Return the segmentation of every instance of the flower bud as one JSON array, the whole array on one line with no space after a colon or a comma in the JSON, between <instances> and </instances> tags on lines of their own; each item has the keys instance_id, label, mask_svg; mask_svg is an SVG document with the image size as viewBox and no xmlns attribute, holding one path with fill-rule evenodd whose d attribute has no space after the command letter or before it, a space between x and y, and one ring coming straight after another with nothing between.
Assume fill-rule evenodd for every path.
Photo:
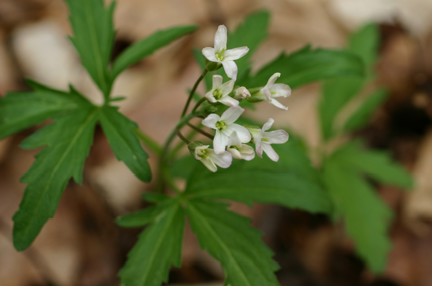
<instances>
[{"instance_id":1,"label":"flower bud","mask_svg":"<svg viewBox=\"0 0 433 288\"><path fill-rule=\"evenodd\" d=\"M246 99L252 96L251 95L250 91L245 87L243 86L238 88L235 91L235 99L241 100Z\"/></svg>"}]
</instances>

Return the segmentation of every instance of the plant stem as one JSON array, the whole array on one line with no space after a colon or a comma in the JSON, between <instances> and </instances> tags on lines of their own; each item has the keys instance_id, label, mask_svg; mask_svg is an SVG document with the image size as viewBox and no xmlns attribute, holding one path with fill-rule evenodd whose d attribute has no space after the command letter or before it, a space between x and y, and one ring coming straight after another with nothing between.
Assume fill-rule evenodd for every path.
<instances>
[{"instance_id":1,"label":"plant stem","mask_svg":"<svg viewBox=\"0 0 433 288\"><path fill-rule=\"evenodd\" d=\"M206 75L208 71L209 70L205 69L198 79L196 81L194 84L192 89L190 93L187 101L182 112L181 117L184 117L189 107L191 101L198 87L198 86L202 80L203 80Z\"/></svg>"},{"instance_id":2,"label":"plant stem","mask_svg":"<svg viewBox=\"0 0 433 288\"><path fill-rule=\"evenodd\" d=\"M186 125L190 120L197 116L196 114L192 113L185 116L177 123L176 127L172 130L165 143L162 149L159 160L158 175L159 179L158 184L160 191L163 192L164 188L165 168L164 170L167 159L168 153L171 144L182 127Z\"/></svg>"},{"instance_id":3,"label":"plant stem","mask_svg":"<svg viewBox=\"0 0 433 288\"><path fill-rule=\"evenodd\" d=\"M162 152L162 148L156 141L139 129L136 130L137 135L146 146L156 154L160 156Z\"/></svg>"},{"instance_id":4,"label":"plant stem","mask_svg":"<svg viewBox=\"0 0 433 288\"><path fill-rule=\"evenodd\" d=\"M202 103L206 101L207 99L203 97L203 98L200 99L193 108L192 113L194 113Z\"/></svg>"},{"instance_id":5,"label":"plant stem","mask_svg":"<svg viewBox=\"0 0 433 288\"><path fill-rule=\"evenodd\" d=\"M209 138L212 139L214 138L214 136L200 128L190 123L187 123L187 125L196 131Z\"/></svg>"}]
</instances>

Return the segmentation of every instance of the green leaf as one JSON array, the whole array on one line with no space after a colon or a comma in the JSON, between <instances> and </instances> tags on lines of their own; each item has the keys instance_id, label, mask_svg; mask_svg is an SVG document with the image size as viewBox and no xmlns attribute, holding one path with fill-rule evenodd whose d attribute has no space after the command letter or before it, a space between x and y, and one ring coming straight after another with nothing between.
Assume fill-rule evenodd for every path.
<instances>
[{"instance_id":1,"label":"green leaf","mask_svg":"<svg viewBox=\"0 0 433 288\"><path fill-rule=\"evenodd\" d=\"M366 124L371 117L375 111L387 98L388 94L386 90L381 89L374 92L370 95L368 97L349 118L348 118L343 127L343 131L348 132L353 131L362 127Z\"/></svg>"},{"instance_id":2,"label":"green leaf","mask_svg":"<svg viewBox=\"0 0 433 288\"><path fill-rule=\"evenodd\" d=\"M170 174L174 177L180 178L183 179L188 179L194 169L197 165L197 160L190 154L186 154L188 155L183 156L178 159L175 160L171 166L170 164Z\"/></svg>"},{"instance_id":3,"label":"green leaf","mask_svg":"<svg viewBox=\"0 0 433 288\"><path fill-rule=\"evenodd\" d=\"M278 81L290 85L292 89L297 88L303 85L316 81L343 75L360 76L364 75L364 69L362 61L356 56L346 51L318 49L312 49L308 46L288 55L284 53L279 56L259 70L256 75L247 80L246 86L251 87L255 87L264 86L270 77L276 72L280 72L281 76Z\"/></svg>"},{"instance_id":4,"label":"green leaf","mask_svg":"<svg viewBox=\"0 0 433 288\"><path fill-rule=\"evenodd\" d=\"M79 54L83 65L87 70L94 81L104 94L108 94L111 89L111 82L109 70L109 65L114 41L115 33L112 19L115 6L114 0L109 7L105 9L103 0L66 0L70 13L70 21L74 34L71 40Z\"/></svg>"},{"instance_id":5,"label":"green leaf","mask_svg":"<svg viewBox=\"0 0 433 288\"><path fill-rule=\"evenodd\" d=\"M173 205L166 207L145 230L141 233L137 242L131 251L129 252L127 261L125 265L121 270L119 274L122 285L160 285L167 280L169 269L173 266L179 267L181 262L181 253L184 224L185 221L182 209L173 201Z\"/></svg>"},{"instance_id":6,"label":"green leaf","mask_svg":"<svg viewBox=\"0 0 433 288\"><path fill-rule=\"evenodd\" d=\"M360 143L356 142L349 142L338 150L335 153L333 157L338 159L338 161L362 173L366 174L372 178L382 183L388 184L408 189L413 186L413 180L411 176L402 166L395 162L389 154L385 152L370 150L366 150L361 147Z\"/></svg>"},{"instance_id":7,"label":"green leaf","mask_svg":"<svg viewBox=\"0 0 433 288\"><path fill-rule=\"evenodd\" d=\"M118 225L125 228L130 228L141 227L146 225L152 222L159 213L160 211L157 206L152 206L145 209L140 210L124 215L117 217L116 221L117 225Z\"/></svg>"},{"instance_id":8,"label":"green leaf","mask_svg":"<svg viewBox=\"0 0 433 288\"><path fill-rule=\"evenodd\" d=\"M335 158L326 160L323 169L323 176L325 185L333 199L338 213L342 215L344 220L347 231L354 241L359 255L365 260L372 271L377 272L383 272L387 261L387 257L391 244L387 234L392 214L390 210L377 195L375 190L352 169L343 165Z\"/></svg>"},{"instance_id":9,"label":"green leaf","mask_svg":"<svg viewBox=\"0 0 433 288\"><path fill-rule=\"evenodd\" d=\"M228 34L228 42L229 48L235 48L243 46L247 46L249 48L249 52L245 56L238 60L236 62L238 69L238 78L240 82L247 75L250 69L251 65L251 58L256 50L259 46L266 38L269 24L270 16L269 12L265 11L257 11L257 12L250 14L233 32Z\"/></svg>"},{"instance_id":10,"label":"green leaf","mask_svg":"<svg viewBox=\"0 0 433 288\"><path fill-rule=\"evenodd\" d=\"M377 25L373 23L364 26L360 29L350 36L348 46L349 51L350 51L357 55L361 58L368 69L369 72L376 61L380 39L379 31Z\"/></svg>"},{"instance_id":11,"label":"green leaf","mask_svg":"<svg viewBox=\"0 0 433 288\"><path fill-rule=\"evenodd\" d=\"M143 181L148 182L151 178L151 171L147 160L148 156L141 146L136 131L138 127L137 125L122 114L118 112L116 107L111 107L105 106L100 111L99 116L101 125L104 132L114 153L119 160L124 162L137 177Z\"/></svg>"},{"instance_id":12,"label":"green leaf","mask_svg":"<svg viewBox=\"0 0 433 288\"><path fill-rule=\"evenodd\" d=\"M328 212L332 211L332 205L326 193L322 190L317 173L311 166L310 162L296 142L292 145L290 139L288 145L275 145L275 149L281 156L280 161L276 163L269 160L257 158L251 161L235 161L229 169L221 169L216 173L209 172L203 165L198 165L191 175L187 183L185 194L188 198L215 199L226 199L243 202L249 204L254 202L278 204L291 208L300 208L312 212Z\"/></svg>"},{"instance_id":13,"label":"green leaf","mask_svg":"<svg viewBox=\"0 0 433 288\"><path fill-rule=\"evenodd\" d=\"M220 262L225 274L225 285L247 286L258 285L279 285L274 273L279 268L277 263L272 258L272 253L269 249L261 240L260 234L256 230L251 227L250 220L242 216L236 214L228 210L224 204L199 201L190 201L185 208L193 231L196 235L203 249L207 251Z\"/></svg>"},{"instance_id":14,"label":"green leaf","mask_svg":"<svg viewBox=\"0 0 433 288\"><path fill-rule=\"evenodd\" d=\"M350 77L341 77L325 81L322 88L322 94L320 99L318 108L322 137L325 140L330 139L336 132L334 121L336 117L341 110L362 88L365 82L364 78Z\"/></svg>"},{"instance_id":15,"label":"green leaf","mask_svg":"<svg viewBox=\"0 0 433 288\"><path fill-rule=\"evenodd\" d=\"M28 84L35 90L31 92L16 92L8 93L4 98L0 98L0 139L40 123L43 121L60 114L77 108L81 105L85 105L85 101L76 92L66 92L52 89L32 81L28 81Z\"/></svg>"},{"instance_id":16,"label":"green leaf","mask_svg":"<svg viewBox=\"0 0 433 288\"><path fill-rule=\"evenodd\" d=\"M373 65L376 59L379 42L379 37L377 28L373 23L365 26L351 36L349 40L347 51L359 57L366 68L366 75L363 77L354 77L350 75L346 75L334 79L328 80L324 83L322 94L318 107L319 113L321 130L323 139L327 140L336 134L334 121L341 110L349 101L359 93L365 84L368 77L372 77L373 73Z\"/></svg>"},{"instance_id":17,"label":"green leaf","mask_svg":"<svg viewBox=\"0 0 433 288\"><path fill-rule=\"evenodd\" d=\"M113 66L112 74L113 79L129 66L134 64L138 62L144 58L150 55L158 49L187 34L191 33L195 31L197 27L195 26L179 26L155 32L147 38L140 41L131 46L120 55L116 60Z\"/></svg>"},{"instance_id":18,"label":"green leaf","mask_svg":"<svg viewBox=\"0 0 433 288\"><path fill-rule=\"evenodd\" d=\"M20 251L27 248L32 242L48 219L54 215L61 196L71 178L79 184L82 180L82 174L84 163L93 142L94 131L97 119L97 114L95 108L82 108L71 113L54 118L54 123L41 129L23 142L23 148L35 148L41 146L46 146L43 150L37 154L36 159L29 171L24 175L21 181L28 184L18 211L13 217L14 223L13 235L15 248Z\"/></svg>"}]
</instances>

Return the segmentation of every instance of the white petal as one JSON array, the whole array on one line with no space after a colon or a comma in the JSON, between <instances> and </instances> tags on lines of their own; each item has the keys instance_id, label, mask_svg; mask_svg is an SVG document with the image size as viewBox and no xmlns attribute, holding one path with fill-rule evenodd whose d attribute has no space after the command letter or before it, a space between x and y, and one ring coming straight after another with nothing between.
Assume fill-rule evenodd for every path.
<instances>
[{"instance_id":1,"label":"white petal","mask_svg":"<svg viewBox=\"0 0 433 288\"><path fill-rule=\"evenodd\" d=\"M245 110L243 108L236 106L228 108L223 114L222 114L220 119L225 122L225 123L230 124L234 123L241 115Z\"/></svg>"},{"instance_id":2,"label":"white petal","mask_svg":"<svg viewBox=\"0 0 433 288\"><path fill-rule=\"evenodd\" d=\"M237 67L235 62L233 61L223 61L222 63L224 70L228 77L235 80L237 77Z\"/></svg>"},{"instance_id":3,"label":"white petal","mask_svg":"<svg viewBox=\"0 0 433 288\"><path fill-rule=\"evenodd\" d=\"M236 60L242 57L248 53L249 49L248 47L244 46L242 47L226 50L224 54L224 60L228 60L226 61L232 60Z\"/></svg>"},{"instance_id":4,"label":"white petal","mask_svg":"<svg viewBox=\"0 0 433 288\"><path fill-rule=\"evenodd\" d=\"M213 144L215 153L218 154L219 154L225 151L225 147L227 146L229 141L229 137L223 133L222 133L219 131L217 131L213 140Z\"/></svg>"},{"instance_id":5,"label":"white petal","mask_svg":"<svg viewBox=\"0 0 433 288\"><path fill-rule=\"evenodd\" d=\"M226 49L227 39L227 30L226 26L222 25L219 25L217 30L215 34L214 43L214 47L217 52L218 50L218 52Z\"/></svg>"},{"instance_id":6,"label":"white petal","mask_svg":"<svg viewBox=\"0 0 433 288\"><path fill-rule=\"evenodd\" d=\"M247 128L244 127L238 124L231 124L224 132L228 134L226 135L231 135L231 133L236 132L239 139L240 139L241 143L246 143L250 141L251 139L251 135Z\"/></svg>"},{"instance_id":7,"label":"white petal","mask_svg":"<svg viewBox=\"0 0 433 288\"><path fill-rule=\"evenodd\" d=\"M241 144L241 142L236 132L233 132L230 134L228 146L240 146Z\"/></svg>"},{"instance_id":8,"label":"white petal","mask_svg":"<svg viewBox=\"0 0 433 288\"><path fill-rule=\"evenodd\" d=\"M227 95L231 92L232 92L234 85L235 81L234 80L230 80L230 81L225 82L227 83L222 84L220 90L221 88L222 95Z\"/></svg>"},{"instance_id":9,"label":"white petal","mask_svg":"<svg viewBox=\"0 0 433 288\"><path fill-rule=\"evenodd\" d=\"M215 49L210 47L207 47L202 49L202 53L209 61L214 62L219 62L216 57L215 54Z\"/></svg>"},{"instance_id":10,"label":"white petal","mask_svg":"<svg viewBox=\"0 0 433 288\"><path fill-rule=\"evenodd\" d=\"M212 90L211 90L213 93L213 89L214 90L221 87L223 82L223 77L220 75L214 75L212 79Z\"/></svg>"},{"instance_id":11,"label":"white petal","mask_svg":"<svg viewBox=\"0 0 433 288\"><path fill-rule=\"evenodd\" d=\"M238 150L235 148L228 148L227 151L230 152L233 158L241 160L242 159L243 159L242 155L239 150Z\"/></svg>"},{"instance_id":12,"label":"white petal","mask_svg":"<svg viewBox=\"0 0 433 288\"><path fill-rule=\"evenodd\" d=\"M202 124L205 126L213 129L217 129L215 125L216 125L217 121L221 120L220 119L220 117L216 114L209 114L202 122Z\"/></svg>"},{"instance_id":13,"label":"white petal","mask_svg":"<svg viewBox=\"0 0 433 288\"><path fill-rule=\"evenodd\" d=\"M277 100L273 98L272 98L270 102L270 104L274 105L274 106L283 110L288 110L288 108L289 107L285 106Z\"/></svg>"},{"instance_id":14,"label":"white petal","mask_svg":"<svg viewBox=\"0 0 433 288\"><path fill-rule=\"evenodd\" d=\"M224 96L226 97L221 98L219 102L225 105L230 106L237 106L239 105L239 101L229 96Z\"/></svg>"},{"instance_id":15,"label":"white petal","mask_svg":"<svg viewBox=\"0 0 433 288\"><path fill-rule=\"evenodd\" d=\"M290 96L291 92L291 88L287 85L285 84L277 83L272 86L272 97L286 97Z\"/></svg>"},{"instance_id":16,"label":"white petal","mask_svg":"<svg viewBox=\"0 0 433 288\"><path fill-rule=\"evenodd\" d=\"M274 73L269 79L266 85L267 87L272 86L281 75L281 74L277 72L278 73Z\"/></svg>"},{"instance_id":17,"label":"white petal","mask_svg":"<svg viewBox=\"0 0 433 288\"><path fill-rule=\"evenodd\" d=\"M256 149L255 148L257 155L261 158L262 158L263 150L263 143L260 141L255 141L255 145Z\"/></svg>"},{"instance_id":18,"label":"white petal","mask_svg":"<svg viewBox=\"0 0 433 288\"><path fill-rule=\"evenodd\" d=\"M261 129L253 128L249 128L249 131L253 137L254 138L254 142L259 142L261 140L262 136L262 131Z\"/></svg>"},{"instance_id":19,"label":"white petal","mask_svg":"<svg viewBox=\"0 0 433 288\"><path fill-rule=\"evenodd\" d=\"M217 171L217 167L214 162L210 159L208 158L204 158L206 159L199 159L211 172L215 172Z\"/></svg>"},{"instance_id":20,"label":"white petal","mask_svg":"<svg viewBox=\"0 0 433 288\"><path fill-rule=\"evenodd\" d=\"M263 143L263 149L264 151L267 155L272 161L277 162L279 160L279 156L271 146L270 144Z\"/></svg>"},{"instance_id":21,"label":"white petal","mask_svg":"<svg viewBox=\"0 0 433 288\"><path fill-rule=\"evenodd\" d=\"M284 143L288 141L289 136L287 132L281 129L277 130L263 133L263 137L264 137L268 139L267 143L272 144L280 144Z\"/></svg>"},{"instance_id":22,"label":"white petal","mask_svg":"<svg viewBox=\"0 0 433 288\"><path fill-rule=\"evenodd\" d=\"M220 154L211 154L210 157L214 162L216 165L222 168L227 168L231 165L232 161L232 154L226 151Z\"/></svg>"},{"instance_id":23,"label":"white petal","mask_svg":"<svg viewBox=\"0 0 433 288\"><path fill-rule=\"evenodd\" d=\"M270 102L272 98L272 94L269 88L269 87L265 86L267 87L263 87L260 91L260 95L261 94L265 97L262 99L264 99L269 102Z\"/></svg>"},{"instance_id":24,"label":"white petal","mask_svg":"<svg viewBox=\"0 0 433 288\"><path fill-rule=\"evenodd\" d=\"M205 98L210 102L212 103L216 103L217 101L213 95L213 91L212 90L210 91L205 94Z\"/></svg>"},{"instance_id":25,"label":"white petal","mask_svg":"<svg viewBox=\"0 0 433 288\"><path fill-rule=\"evenodd\" d=\"M199 155L204 151L202 150L207 150L209 146L210 145L200 145L202 146L197 146L194 151L194 156L197 160L201 160L202 159Z\"/></svg>"},{"instance_id":26,"label":"white petal","mask_svg":"<svg viewBox=\"0 0 433 288\"><path fill-rule=\"evenodd\" d=\"M242 155L242 159L247 160L245 161L249 161L253 159L254 159L255 155L254 149L250 146L245 144L242 144L239 149L239 151Z\"/></svg>"},{"instance_id":27,"label":"white petal","mask_svg":"<svg viewBox=\"0 0 433 288\"><path fill-rule=\"evenodd\" d=\"M263 126L261 130L263 132L269 130L272 126L274 122L274 119L273 118L269 118L265 124ZM263 135L259 136L262 137L262 136Z\"/></svg>"}]
</instances>

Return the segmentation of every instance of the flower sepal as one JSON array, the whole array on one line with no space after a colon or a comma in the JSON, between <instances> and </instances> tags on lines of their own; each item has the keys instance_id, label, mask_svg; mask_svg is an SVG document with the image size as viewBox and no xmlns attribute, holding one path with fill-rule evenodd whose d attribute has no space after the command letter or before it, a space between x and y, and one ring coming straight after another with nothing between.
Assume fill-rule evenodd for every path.
<instances>
[{"instance_id":1,"label":"flower sepal","mask_svg":"<svg viewBox=\"0 0 433 288\"><path fill-rule=\"evenodd\" d=\"M211 72L219 70L222 66L222 64L217 62L212 62L206 59L206 63L205 68L207 71Z\"/></svg>"}]
</instances>

